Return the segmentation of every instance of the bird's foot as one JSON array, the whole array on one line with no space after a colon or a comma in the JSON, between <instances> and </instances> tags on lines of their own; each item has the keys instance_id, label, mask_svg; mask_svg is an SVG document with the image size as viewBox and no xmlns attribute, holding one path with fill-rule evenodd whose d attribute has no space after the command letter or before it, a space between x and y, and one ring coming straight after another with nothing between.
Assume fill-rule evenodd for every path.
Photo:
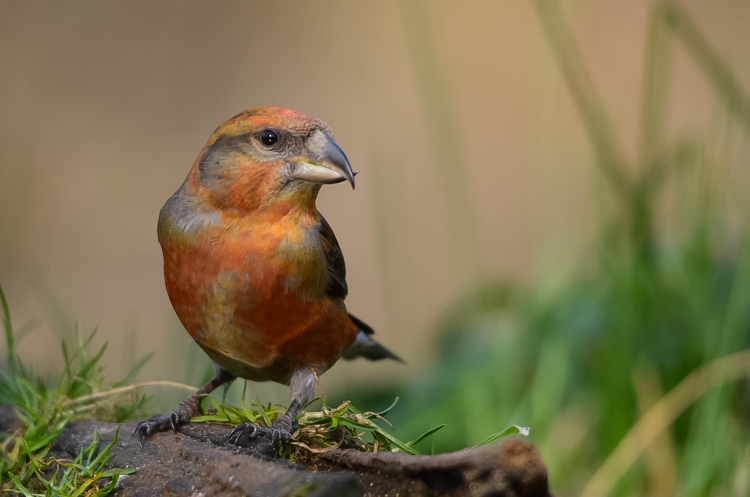
<instances>
[{"instance_id":1,"label":"bird's foot","mask_svg":"<svg viewBox=\"0 0 750 497\"><path fill-rule=\"evenodd\" d=\"M157 433L168 431L171 429L176 433L178 428L189 423L191 418L199 414L199 411L196 398L191 397L182 403L173 411L168 415L158 414L138 423L132 435L137 437L142 448L146 440Z\"/></svg>"},{"instance_id":2,"label":"bird's foot","mask_svg":"<svg viewBox=\"0 0 750 497\"><path fill-rule=\"evenodd\" d=\"M229 435L227 442L236 445L245 437L250 441L258 437L262 437L269 438L273 444L279 441L285 441L290 439L296 427L296 422L292 423L289 417L282 416L269 427L261 426L251 423L247 423L237 426Z\"/></svg>"}]
</instances>

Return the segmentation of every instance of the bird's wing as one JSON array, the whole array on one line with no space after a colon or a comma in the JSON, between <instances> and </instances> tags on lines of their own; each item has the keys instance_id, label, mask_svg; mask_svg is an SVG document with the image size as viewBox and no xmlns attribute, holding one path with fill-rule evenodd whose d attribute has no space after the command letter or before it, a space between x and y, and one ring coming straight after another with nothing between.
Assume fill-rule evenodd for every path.
<instances>
[{"instance_id":1,"label":"bird's wing","mask_svg":"<svg viewBox=\"0 0 750 497\"><path fill-rule=\"evenodd\" d=\"M348 348L343 351L342 357L347 360L363 357L370 360L392 359L403 363L403 360L372 338L374 332L371 327L351 314L349 314L349 318L356 326L358 330L355 340Z\"/></svg>"},{"instance_id":2,"label":"bird's wing","mask_svg":"<svg viewBox=\"0 0 750 497\"><path fill-rule=\"evenodd\" d=\"M374 335L374 330L370 326L358 318L349 313L350 320L357 326L358 330L362 332L367 335Z\"/></svg>"},{"instance_id":3,"label":"bird's wing","mask_svg":"<svg viewBox=\"0 0 750 497\"><path fill-rule=\"evenodd\" d=\"M348 287L346 281L346 271L344 257L340 247L333 231L321 213L320 218L320 233L324 255L326 256L327 273L326 292L329 297L342 299L346 297L348 293Z\"/></svg>"}]
</instances>

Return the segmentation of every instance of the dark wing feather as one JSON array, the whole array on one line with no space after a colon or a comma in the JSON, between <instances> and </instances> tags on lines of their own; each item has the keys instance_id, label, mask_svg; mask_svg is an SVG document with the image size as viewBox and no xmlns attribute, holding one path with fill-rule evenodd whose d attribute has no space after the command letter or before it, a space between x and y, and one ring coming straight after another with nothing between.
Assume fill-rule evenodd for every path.
<instances>
[{"instance_id":1,"label":"dark wing feather","mask_svg":"<svg viewBox=\"0 0 750 497\"><path fill-rule=\"evenodd\" d=\"M326 259L327 270L326 293L330 298L339 298L344 299L347 295L348 291L344 258L342 252L332 229L323 216L320 213L320 234L323 252ZM362 357L371 360L377 360L389 358L403 363L404 361L370 337L374 332L371 327L356 317L349 314L350 319L355 325L358 331L355 341L342 353L342 357L347 360Z\"/></svg>"},{"instance_id":2,"label":"dark wing feather","mask_svg":"<svg viewBox=\"0 0 750 497\"><path fill-rule=\"evenodd\" d=\"M348 287L346 281L346 271L344 257L333 230L323 216L319 213L320 219L320 233L323 252L326 259L327 271L326 294L332 298L339 298L344 299L348 293Z\"/></svg>"},{"instance_id":3,"label":"dark wing feather","mask_svg":"<svg viewBox=\"0 0 750 497\"><path fill-rule=\"evenodd\" d=\"M358 332L355 340L348 348L343 351L342 356L344 359L349 360L361 357L371 360L392 359L403 363L403 360L372 338L374 332L371 327L351 314L349 314L350 320L358 327Z\"/></svg>"},{"instance_id":4,"label":"dark wing feather","mask_svg":"<svg viewBox=\"0 0 750 497\"><path fill-rule=\"evenodd\" d=\"M359 331L361 331L367 335L371 335L374 334L374 330L368 325L358 318L349 313L350 320L356 325Z\"/></svg>"}]
</instances>

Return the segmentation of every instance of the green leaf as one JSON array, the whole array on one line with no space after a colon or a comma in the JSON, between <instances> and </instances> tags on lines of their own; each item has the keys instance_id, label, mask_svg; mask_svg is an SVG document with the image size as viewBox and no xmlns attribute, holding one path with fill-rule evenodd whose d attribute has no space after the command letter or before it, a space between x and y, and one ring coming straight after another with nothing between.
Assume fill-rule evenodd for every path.
<instances>
[{"instance_id":1,"label":"green leaf","mask_svg":"<svg viewBox=\"0 0 750 497\"><path fill-rule=\"evenodd\" d=\"M260 415L253 411L247 408L243 399L241 403L242 412L249 422L254 423L256 422Z\"/></svg>"},{"instance_id":2,"label":"green leaf","mask_svg":"<svg viewBox=\"0 0 750 497\"><path fill-rule=\"evenodd\" d=\"M11 472L8 475L14 486L22 494L27 497L37 497L36 494L31 493Z\"/></svg>"},{"instance_id":3,"label":"green leaf","mask_svg":"<svg viewBox=\"0 0 750 497\"><path fill-rule=\"evenodd\" d=\"M379 426L375 425L377 428L375 431L390 442L391 444L395 446L402 451L412 455L419 455L420 453L408 445L398 439L397 438L381 428Z\"/></svg>"},{"instance_id":4,"label":"green leaf","mask_svg":"<svg viewBox=\"0 0 750 497\"><path fill-rule=\"evenodd\" d=\"M261 403L258 396L256 394L256 400L258 407L259 405L259 410L262 417L266 426L270 427L272 423L270 418L265 408ZM270 404L269 407L270 409Z\"/></svg>"},{"instance_id":5,"label":"green leaf","mask_svg":"<svg viewBox=\"0 0 750 497\"><path fill-rule=\"evenodd\" d=\"M373 423L363 424L359 423L350 419L341 417L335 417L331 420L335 422L336 426L341 425L350 427L356 429L364 430L369 431L375 431L381 428ZM332 429L334 424L332 423Z\"/></svg>"},{"instance_id":6,"label":"green leaf","mask_svg":"<svg viewBox=\"0 0 750 497\"><path fill-rule=\"evenodd\" d=\"M102 470L107 461L102 459L107 455L117 442L119 437L119 432L122 425L120 424L116 429L116 431L112 441L104 448L90 466L95 466L97 472ZM95 451L98 440L98 433L95 427L94 441L92 444L92 453Z\"/></svg>"},{"instance_id":7,"label":"green leaf","mask_svg":"<svg viewBox=\"0 0 750 497\"><path fill-rule=\"evenodd\" d=\"M135 377L145 364L154 356L155 352L151 352L145 356L134 365L127 374L122 380L113 384L112 386L115 387L126 385L132 382Z\"/></svg>"},{"instance_id":8,"label":"green leaf","mask_svg":"<svg viewBox=\"0 0 750 497\"><path fill-rule=\"evenodd\" d=\"M443 424L440 424L425 432L421 435L415 439L407 443L408 446L412 446L418 443L427 437L435 433L447 425Z\"/></svg>"},{"instance_id":9,"label":"green leaf","mask_svg":"<svg viewBox=\"0 0 750 497\"><path fill-rule=\"evenodd\" d=\"M372 416L378 416L383 417L387 415L397 404L400 398L399 397L395 397L395 398L391 405L384 410L378 413L372 413Z\"/></svg>"},{"instance_id":10,"label":"green leaf","mask_svg":"<svg viewBox=\"0 0 750 497\"><path fill-rule=\"evenodd\" d=\"M105 342L97 353L89 361L85 362L78 374L79 378L87 378L90 372L102 357L109 343L105 341ZM93 338L93 332L90 339Z\"/></svg>"},{"instance_id":11,"label":"green leaf","mask_svg":"<svg viewBox=\"0 0 750 497\"><path fill-rule=\"evenodd\" d=\"M516 425L512 425L507 428L501 432L493 434L485 439L473 447L478 447L490 444L500 439L510 435L517 434L528 436L530 431L530 427L521 427Z\"/></svg>"}]
</instances>

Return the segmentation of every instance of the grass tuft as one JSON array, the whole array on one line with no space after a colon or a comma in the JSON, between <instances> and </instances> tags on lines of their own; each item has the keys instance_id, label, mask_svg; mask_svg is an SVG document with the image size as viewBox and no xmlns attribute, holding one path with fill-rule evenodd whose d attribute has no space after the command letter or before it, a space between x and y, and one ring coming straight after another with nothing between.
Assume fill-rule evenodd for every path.
<instances>
[{"instance_id":1,"label":"grass tuft","mask_svg":"<svg viewBox=\"0 0 750 497\"><path fill-rule=\"evenodd\" d=\"M392 433L394 427L384 418L396 405L399 399L397 397L390 406L381 412L363 412L353 406L349 400L336 407L328 407L324 399L323 405L320 411L307 411L297 418L298 427L291 440L282 445L280 452L281 456L294 461L299 459L301 455L305 456L337 449L354 449L366 452L402 452L413 455L421 454L415 447L445 427L445 423L438 425L424 432L409 442L402 441ZM247 408L243 400L239 407L219 403L209 396L212 407L207 414L192 418L192 422L208 422L235 425L249 422L269 427L284 411L283 406L264 405L258 402L251 403L252 408ZM513 434L528 435L529 429L516 426L512 426L501 432L492 435L476 446L486 445ZM434 445L431 443L429 453L434 454ZM319 399L314 399L308 405Z\"/></svg>"},{"instance_id":2,"label":"grass tuft","mask_svg":"<svg viewBox=\"0 0 750 497\"><path fill-rule=\"evenodd\" d=\"M62 432L68 422L83 417L120 422L140 412L147 399L134 388L121 388L132 379L150 356L138 362L123 380L110 385L105 384L101 360L106 350L106 343L91 355L90 349L97 330L85 337L76 326L75 347L71 349L64 339L61 344L64 366L63 371L55 381L46 381L35 375L31 368L23 364L16 352L16 346L31 328L29 324L18 331L14 330L9 307L3 290L0 285L0 304L7 348L6 367L0 374L0 404L13 406L16 422L12 432L0 433L0 488L25 495L107 495L114 490L118 478L135 470L103 469L110 458L106 456L118 437L95 457L98 438L73 462L54 460L46 457L52 443ZM31 479L46 490L43 494L32 493L26 486ZM57 468L51 480L45 479L42 475L52 467ZM59 468L66 468L58 478Z\"/></svg>"}]
</instances>

